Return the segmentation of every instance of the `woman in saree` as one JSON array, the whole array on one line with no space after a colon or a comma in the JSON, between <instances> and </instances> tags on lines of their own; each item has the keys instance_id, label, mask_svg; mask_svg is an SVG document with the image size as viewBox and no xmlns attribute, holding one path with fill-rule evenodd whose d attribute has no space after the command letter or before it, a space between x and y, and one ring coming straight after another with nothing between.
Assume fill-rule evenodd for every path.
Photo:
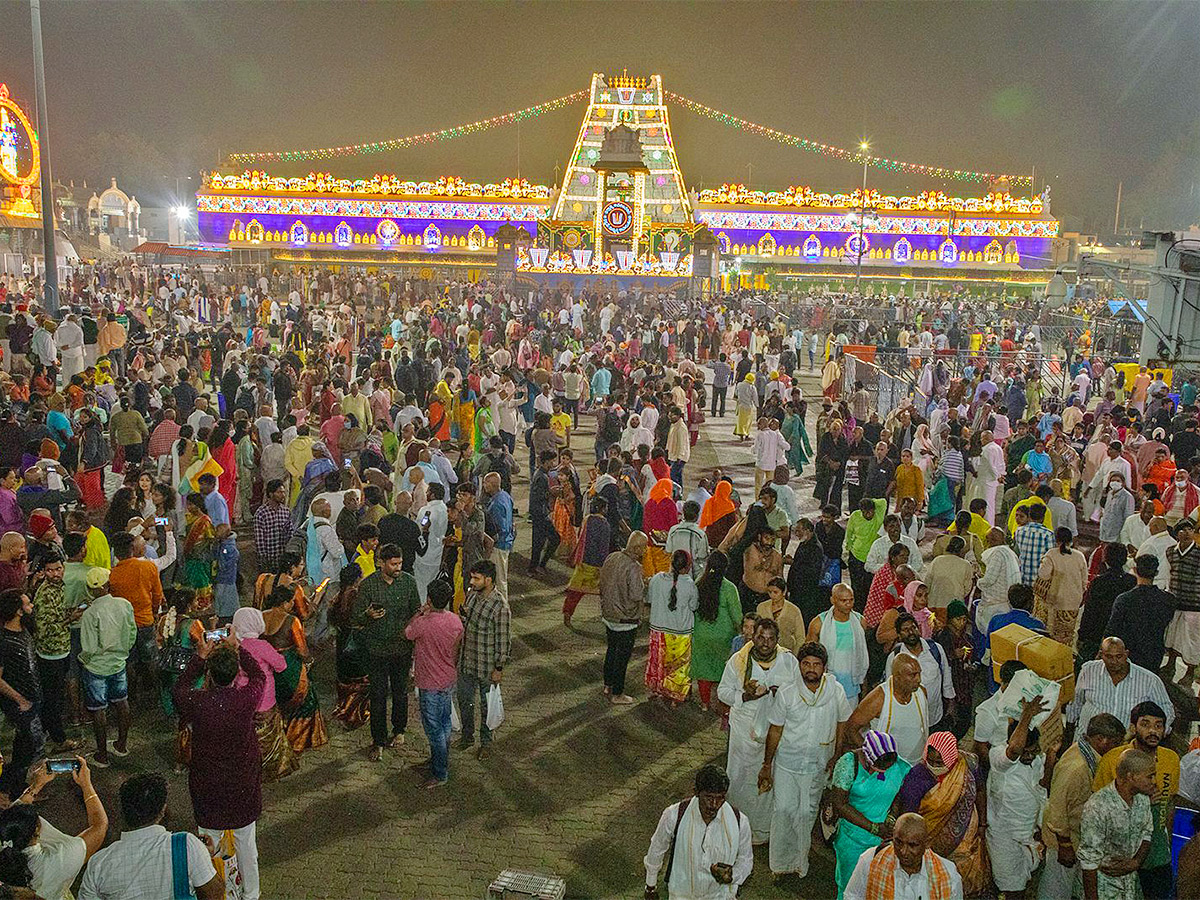
<instances>
[{"instance_id":1,"label":"woman in saree","mask_svg":"<svg viewBox=\"0 0 1200 900\"><path fill-rule=\"evenodd\" d=\"M983 887L986 874L983 858L983 840L980 832L978 802L982 795L977 789L978 770L973 757L959 752L956 738L947 730L930 735L921 761L909 770L900 787L893 810L896 815L912 812L922 815L927 824L933 852L952 861L962 877L964 896L976 896Z\"/></svg>"},{"instance_id":2,"label":"woman in saree","mask_svg":"<svg viewBox=\"0 0 1200 900\"><path fill-rule=\"evenodd\" d=\"M732 497L732 482L722 479L717 482L713 495L704 503L698 525L705 530L710 547L719 547L737 521L737 512Z\"/></svg>"},{"instance_id":3,"label":"woman in saree","mask_svg":"<svg viewBox=\"0 0 1200 900\"><path fill-rule=\"evenodd\" d=\"M642 521L642 530L646 533L648 540L646 551L643 560L643 572L646 577L665 572L670 568L671 561L665 549L667 534L672 527L679 522L679 513L673 497L674 483L668 478L659 478L650 490L649 497L643 508Z\"/></svg>"},{"instance_id":4,"label":"woman in saree","mask_svg":"<svg viewBox=\"0 0 1200 900\"><path fill-rule=\"evenodd\" d=\"M185 588L171 588L166 593L166 610L156 623L156 640L161 660L170 660L174 656L189 658L195 647L202 642L204 632L214 624L211 605L207 604L192 590ZM158 669L161 703L167 716L175 716L173 689L180 671L178 667L160 665ZM177 774L182 772L190 759L190 726L177 718L177 732L174 767ZM197 682L196 688L204 682L202 676Z\"/></svg>"},{"instance_id":5,"label":"woman in saree","mask_svg":"<svg viewBox=\"0 0 1200 900\"><path fill-rule=\"evenodd\" d=\"M836 859L835 877L838 890L837 897L841 900L847 883L862 854L890 839L895 819L892 813L894 801L910 769L910 765L899 757L894 739L888 733L871 730L865 733L863 746L859 750L846 753L836 762L831 779L832 812L837 816L837 831L833 843Z\"/></svg>"},{"instance_id":6,"label":"woman in saree","mask_svg":"<svg viewBox=\"0 0 1200 900\"><path fill-rule=\"evenodd\" d=\"M228 420L221 419L214 425L209 436L208 444L214 460L223 469L218 478L218 491L225 500L231 517L236 514L236 502L238 475L236 456L236 447L230 436L230 424Z\"/></svg>"},{"instance_id":7,"label":"woman in saree","mask_svg":"<svg viewBox=\"0 0 1200 900\"><path fill-rule=\"evenodd\" d=\"M181 564L176 566L176 580L179 585L193 589L204 606L211 605L214 563L217 545L214 527L207 513L203 495L197 492L187 494L185 509L185 537L180 553Z\"/></svg>"},{"instance_id":8,"label":"woman in saree","mask_svg":"<svg viewBox=\"0 0 1200 900\"><path fill-rule=\"evenodd\" d=\"M262 764L262 779L265 783L285 777L299 768L299 760L287 738L278 706L275 681L288 665L285 659L271 643L262 637L266 622L261 611L250 607L244 607L237 610L233 617L232 627L242 649L250 654L266 678L263 691L254 715L255 729L260 748ZM240 671L234 683L248 683L248 677Z\"/></svg>"},{"instance_id":9,"label":"woman in saree","mask_svg":"<svg viewBox=\"0 0 1200 900\"><path fill-rule=\"evenodd\" d=\"M337 701L332 717L341 721L347 730L356 729L369 720L369 691L367 661L364 653L351 639L351 616L361 580L361 570L357 564L351 563L342 570L339 579L339 593L330 606L329 621L336 628L335 663L337 690Z\"/></svg>"},{"instance_id":10,"label":"woman in saree","mask_svg":"<svg viewBox=\"0 0 1200 900\"><path fill-rule=\"evenodd\" d=\"M97 509L103 507L106 501L104 486L104 469L109 459L109 444L95 412L90 408L84 408L79 411L79 440L78 463L75 475L75 480L80 490L81 502L89 509Z\"/></svg>"},{"instance_id":11,"label":"woman in saree","mask_svg":"<svg viewBox=\"0 0 1200 900\"><path fill-rule=\"evenodd\" d=\"M591 500L589 515L583 524L574 554L574 570L566 588L563 606L563 625L570 626L572 617L580 601L587 595L599 596L599 579L600 569L610 553L611 539L611 528L607 516L607 501L601 497L596 497Z\"/></svg>"},{"instance_id":12,"label":"woman in saree","mask_svg":"<svg viewBox=\"0 0 1200 900\"><path fill-rule=\"evenodd\" d=\"M697 583L698 605L696 617L693 624L691 674L697 685L701 707L707 711L714 697L713 690L720 681L730 654L733 638L738 634L742 619L741 604L737 587L725 577L728 563L725 554L718 550L709 554L705 570Z\"/></svg>"},{"instance_id":13,"label":"woman in saree","mask_svg":"<svg viewBox=\"0 0 1200 900\"><path fill-rule=\"evenodd\" d=\"M791 447L786 454L789 467L798 475L802 475L804 464L809 461L812 451L808 438L801 407L804 401L789 401L786 408L786 413L780 430Z\"/></svg>"},{"instance_id":14,"label":"woman in saree","mask_svg":"<svg viewBox=\"0 0 1200 900\"><path fill-rule=\"evenodd\" d=\"M486 453L489 446L490 437L498 435L498 429L493 418L490 406L483 402L475 414L474 441L472 449L476 457Z\"/></svg>"},{"instance_id":15,"label":"woman in saree","mask_svg":"<svg viewBox=\"0 0 1200 900\"><path fill-rule=\"evenodd\" d=\"M688 573L691 567L691 556L684 550L676 550L670 559L670 572L660 572L650 579L648 590L650 633L645 683L652 696L663 698L675 706L687 699L691 685L690 663L694 614L699 602L695 583Z\"/></svg>"},{"instance_id":16,"label":"woman in saree","mask_svg":"<svg viewBox=\"0 0 1200 900\"><path fill-rule=\"evenodd\" d=\"M562 548L567 556L574 556L577 538L577 528L575 519L577 498L574 486L568 470L559 470L555 475L558 488L551 511L551 521L560 538Z\"/></svg>"},{"instance_id":17,"label":"woman in saree","mask_svg":"<svg viewBox=\"0 0 1200 900\"><path fill-rule=\"evenodd\" d=\"M293 591L293 610L302 621L307 620L310 614L309 605L303 589L306 575L306 561L300 554L286 549L279 555L278 573L262 573L256 579L251 602L254 608L263 609L268 598L278 586L289 586Z\"/></svg>"},{"instance_id":18,"label":"woman in saree","mask_svg":"<svg viewBox=\"0 0 1200 900\"><path fill-rule=\"evenodd\" d=\"M452 409L452 436L460 445L465 444L473 447L475 439L475 421L477 398L468 381L464 378L460 389L453 402Z\"/></svg>"},{"instance_id":19,"label":"woman in saree","mask_svg":"<svg viewBox=\"0 0 1200 900\"><path fill-rule=\"evenodd\" d=\"M272 591L267 600L263 615L264 625L263 638L282 654L287 667L275 675L275 692L286 735L293 751L298 754L308 749L318 749L328 742L326 727L308 671L309 652L304 626L294 612L294 592L289 586L281 586Z\"/></svg>"}]
</instances>

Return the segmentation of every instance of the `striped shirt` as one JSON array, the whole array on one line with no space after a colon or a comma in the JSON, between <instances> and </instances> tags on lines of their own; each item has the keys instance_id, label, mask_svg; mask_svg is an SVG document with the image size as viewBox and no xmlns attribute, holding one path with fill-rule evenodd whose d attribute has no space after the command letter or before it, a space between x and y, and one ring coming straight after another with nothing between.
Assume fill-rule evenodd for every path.
<instances>
[{"instance_id":1,"label":"striped shirt","mask_svg":"<svg viewBox=\"0 0 1200 900\"><path fill-rule=\"evenodd\" d=\"M1182 553L1177 545L1167 548L1166 555L1170 571L1170 589L1177 601L1178 611L1193 612L1200 611L1200 549L1193 543Z\"/></svg>"},{"instance_id":2,"label":"striped shirt","mask_svg":"<svg viewBox=\"0 0 1200 900\"><path fill-rule=\"evenodd\" d=\"M950 481L956 483L962 483L965 477L965 466L961 451L950 449L943 454L941 460L941 473Z\"/></svg>"},{"instance_id":3,"label":"striped shirt","mask_svg":"<svg viewBox=\"0 0 1200 900\"><path fill-rule=\"evenodd\" d=\"M1055 544L1053 532L1040 523L1029 522L1016 529L1014 543L1018 554L1022 581L1025 585L1032 586L1035 582L1043 557Z\"/></svg>"},{"instance_id":4,"label":"striped shirt","mask_svg":"<svg viewBox=\"0 0 1200 900\"><path fill-rule=\"evenodd\" d=\"M1130 722L1130 713L1137 704L1147 700L1156 702L1167 714L1166 727L1170 731L1175 715L1175 709L1160 678L1154 672L1130 662L1127 676L1114 684L1104 665L1103 660L1091 660L1083 664L1077 680L1075 695L1066 710L1067 722L1077 722L1076 734L1086 734L1087 724L1093 716L1102 713L1112 714L1122 723Z\"/></svg>"}]
</instances>

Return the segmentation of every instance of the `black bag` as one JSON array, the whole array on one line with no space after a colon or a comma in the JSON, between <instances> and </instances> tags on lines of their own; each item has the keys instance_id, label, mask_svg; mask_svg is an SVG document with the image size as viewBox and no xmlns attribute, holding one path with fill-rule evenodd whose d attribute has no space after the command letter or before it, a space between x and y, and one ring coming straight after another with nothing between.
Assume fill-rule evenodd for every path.
<instances>
[{"instance_id":1,"label":"black bag","mask_svg":"<svg viewBox=\"0 0 1200 900\"><path fill-rule=\"evenodd\" d=\"M190 637L189 633L191 618L183 618L178 622L176 632L159 652L158 667L160 672L177 678L182 674L194 655L194 647L190 646Z\"/></svg>"}]
</instances>

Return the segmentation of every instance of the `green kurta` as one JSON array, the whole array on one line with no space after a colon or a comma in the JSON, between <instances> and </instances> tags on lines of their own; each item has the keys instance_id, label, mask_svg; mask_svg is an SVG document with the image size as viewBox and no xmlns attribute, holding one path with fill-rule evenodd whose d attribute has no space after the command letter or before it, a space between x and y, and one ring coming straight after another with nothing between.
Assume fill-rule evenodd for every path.
<instances>
[{"instance_id":1,"label":"green kurta","mask_svg":"<svg viewBox=\"0 0 1200 900\"><path fill-rule=\"evenodd\" d=\"M718 613L715 622L708 622L697 613L694 619L692 638L691 677L697 680L719 682L731 653L732 640L739 633L742 615L740 598L736 586L727 579L723 579L720 592Z\"/></svg>"}]
</instances>

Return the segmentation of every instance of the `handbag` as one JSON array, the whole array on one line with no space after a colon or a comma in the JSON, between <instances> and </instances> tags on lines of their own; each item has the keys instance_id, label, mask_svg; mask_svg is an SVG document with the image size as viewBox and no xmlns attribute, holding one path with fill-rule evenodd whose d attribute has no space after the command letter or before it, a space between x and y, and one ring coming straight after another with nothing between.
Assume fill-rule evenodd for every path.
<instances>
[{"instance_id":1,"label":"handbag","mask_svg":"<svg viewBox=\"0 0 1200 900\"><path fill-rule=\"evenodd\" d=\"M841 582L842 578L842 567L840 559L827 559L824 571L818 582L819 587L831 588Z\"/></svg>"},{"instance_id":2,"label":"handbag","mask_svg":"<svg viewBox=\"0 0 1200 900\"><path fill-rule=\"evenodd\" d=\"M168 673L177 677L184 671L191 660L195 650L190 644L189 626L192 620L184 617L179 623L175 635L164 646L159 652L158 667L161 672Z\"/></svg>"}]
</instances>

